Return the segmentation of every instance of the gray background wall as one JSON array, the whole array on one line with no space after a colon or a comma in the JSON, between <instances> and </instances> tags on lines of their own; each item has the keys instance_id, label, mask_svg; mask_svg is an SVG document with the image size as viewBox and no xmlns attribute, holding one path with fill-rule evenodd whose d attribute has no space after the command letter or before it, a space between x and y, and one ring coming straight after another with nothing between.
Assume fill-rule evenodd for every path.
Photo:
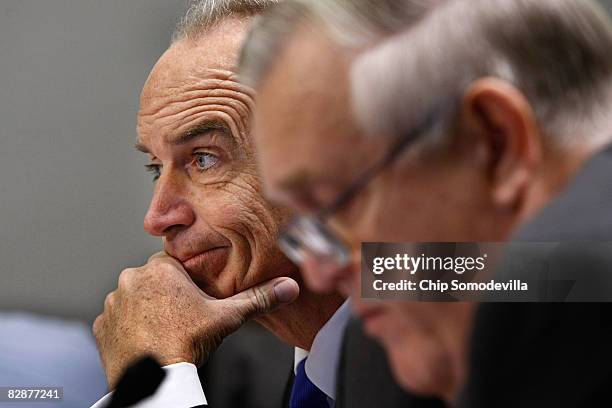
<instances>
[{"instance_id":1,"label":"gray background wall","mask_svg":"<svg viewBox=\"0 0 612 408\"><path fill-rule=\"evenodd\" d=\"M115 287L118 274L123 268L140 264L159 247L159 242L146 236L141 225L153 185L143 169L144 158L132 149L139 92L149 70L168 44L171 29L186 1L179 0L0 0L0 309L19 309L88 320L100 313L104 295ZM610 9L612 0L605 0Z\"/></svg>"},{"instance_id":2,"label":"gray background wall","mask_svg":"<svg viewBox=\"0 0 612 408\"><path fill-rule=\"evenodd\" d=\"M0 0L0 309L19 309L90 320L100 312L105 294L115 287L118 274L124 267L139 264L160 247L158 240L148 238L143 230L142 221L152 189L150 178L144 171L145 158L132 148L135 140L135 118L140 90L152 66L168 45L172 28L187 1L180 0Z\"/></svg>"}]
</instances>

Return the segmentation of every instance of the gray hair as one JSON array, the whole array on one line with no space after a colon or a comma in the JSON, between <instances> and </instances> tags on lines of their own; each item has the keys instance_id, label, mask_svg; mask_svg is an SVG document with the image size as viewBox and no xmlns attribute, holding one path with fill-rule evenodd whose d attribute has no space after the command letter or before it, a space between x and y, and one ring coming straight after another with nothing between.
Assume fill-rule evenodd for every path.
<instances>
[{"instance_id":1,"label":"gray hair","mask_svg":"<svg viewBox=\"0 0 612 408\"><path fill-rule=\"evenodd\" d=\"M310 10L303 2L292 0L287 0L264 12L255 20L241 50L239 58L239 74L241 82L254 88L258 86L260 82L271 68L285 45L287 39L301 21L310 15Z\"/></svg>"},{"instance_id":2,"label":"gray hair","mask_svg":"<svg viewBox=\"0 0 612 408\"><path fill-rule=\"evenodd\" d=\"M314 13L322 20L323 24L331 36L339 45L355 49L365 48L381 39L405 30L422 19L435 7L448 0L381 0L377 1L365 0L342 0L320 1L312 0L311 5Z\"/></svg>"},{"instance_id":3,"label":"gray hair","mask_svg":"<svg viewBox=\"0 0 612 408\"><path fill-rule=\"evenodd\" d=\"M280 0L192 0L189 4L186 12L176 28L172 36L172 42L180 41L185 38L196 38L201 34L212 28L222 20L229 17L236 16L253 16L262 13L263 11L276 4Z\"/></svg>"},{"instance_id":4,"label":"gray hair","mask_svg":"<svg viewBox=\"0 0 612 408\"><path fill-rule=\"evenodd\" d=\"M560 146L568 148L580 143L595 147L605 144L612 139L612 28L606 13L591 0L455 0L438 9L412 29L391 39L360 56L352 66L352 99L356 118L367 134L402 135L442 104L455 104L473 81L485 77L496 77L512 83L526 95L545 136ZM445 133L438 128L422 139L433 142ZM441 121L448 126L458 107L454 105Z\"/></svg>"},{"instance_id":5,"label":"gray hair","mask_svg":"<svg viewBox=\"0 0 612 408\"><path fill-rule=\"evenodd\" d=\"M426 13L436 5L447 0L286 0L265 12L257 18L243 46L239 64L241 81L255 88L267 73L279 56L288 39L301 22L314 22L324 29L331 39L343 46L355 49L362 49L389 35L397 33L424 17Z\"/></svg>"}]
</instances>

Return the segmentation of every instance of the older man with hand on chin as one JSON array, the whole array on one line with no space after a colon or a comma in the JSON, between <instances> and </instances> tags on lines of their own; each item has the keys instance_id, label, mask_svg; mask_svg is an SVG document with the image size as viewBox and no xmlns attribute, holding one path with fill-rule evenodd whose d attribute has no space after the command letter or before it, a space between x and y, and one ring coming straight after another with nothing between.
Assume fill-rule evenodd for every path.
<instances>
[{"instance_id":1,"label":"older man with hand on chin","mask_svg":"<svg viewBox=\"0 0 612 408\"><path fill-rule=\"evenodd\" d=\"M290 225L283 236L286 252L302 265L312 287L322 291L343 288L354 296L354 306L368 332L383 343L397 378L407 389L444 399L449 405L484 406L582 406L595 403L610 385L609 377L597 370L597 354L584 353L590 373L579 372L592 380L566 384L574 366L552 365L591 347L601 351L611 339L602 304L587 308L566 308L562 319L573 314L590 323L583 326L561 326L562 343L578 351L553 346L529 350L530 342L506 345L517 361L528 361L521 369L541 373L537 387L515 378L513 386L497 371L516 366L498 349L491 370L473 373L482 386L471 395L462 395L471 369L468 358L472 333L488 329L474 326L476 303L359 302L359 257L350 268L346 266L351 254L367 241L466 242L505 241L566 189L587 162L609 160L610 152L601 153L612 138L612 27L605 13L591 0L454 0L441 5L415 26L362 54L344 40L351 25L327 13L320 5L307 10L294 3L260 21L242 52L241 79L258 91L255 132L264 184L270 198L305 215ZM288 15L295 15L292 23L279 30ZM513 322L516 334L526 322ZM600 355L607 365L610 353Z\"/></svg>"},{"instance_id":2,"label":"older man with hand on chin","mask_svg":"<svg viewBox=\"0 0 612 408\"><path fill-rule=\"evenodd\" d=\"M172 44L155 65L142 91L138 123L138 149L148 156L148 168L155 182L155 191L144 224L148 233L162 238L165 252L152 256L144 267L125 269L120 275L118 288L106 297L103 311L93 326L110 389L114 388L125 368L145 354L153 354L166 369L167 375L156 394L142 403L144 407L192 407L207 403L194 366L202 363L223 338L240 327L247 319L254 318L286 343L296 347L296 356L309 355L310 369L322 374L311 379L319 384L321 398L333 397L333 376L341 333L348 316L343 297L335 293L319 295L298 286L301 281L297 268L278 250L276 238L280 226L289 216L288 210L270 205L262 196L249 123L254 97L252 90L238 82L235 73L237 53L252 17L276 2L256 0L194 1L177 31ZM104 406L107 397L95 406Z\"/></svg>"}]
</instances>

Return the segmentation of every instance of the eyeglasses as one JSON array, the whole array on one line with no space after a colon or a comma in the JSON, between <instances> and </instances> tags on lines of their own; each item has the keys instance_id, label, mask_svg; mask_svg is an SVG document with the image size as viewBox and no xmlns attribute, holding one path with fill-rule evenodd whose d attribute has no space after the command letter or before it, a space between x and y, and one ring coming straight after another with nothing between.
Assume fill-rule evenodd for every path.
<instances>
[{"instance_id":1,"label":"eyeglasses","mask_svg":"<svg viewBox=\"0 0 612 408\"><path fill-rule=\"evenodd\" d=\"M435 111L429 115L417 126L396 141L387 152L383 158L368 169L359 177L342 193L332 203L311 216L297 216L281 231L278 238L279 246L286 256L298 266L302 266L307 258L316 259L318 264L331 268L338 269L346 267L350 261L350 247L326 224L329 217L347 204L371 182L381 172L397 160L400 155L416 138L429 130L433 125L439 113Z\"/></svg>"}]
</instances>

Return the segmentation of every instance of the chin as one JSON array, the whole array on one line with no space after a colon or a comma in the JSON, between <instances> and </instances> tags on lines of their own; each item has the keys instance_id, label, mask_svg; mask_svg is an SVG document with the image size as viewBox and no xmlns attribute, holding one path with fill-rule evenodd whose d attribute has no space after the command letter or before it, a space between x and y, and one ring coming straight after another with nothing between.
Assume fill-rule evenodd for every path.
<instances>
[{"instance_id":1,"label":"chin","mask_svg":"<svg viewBox=\"0 0 612 408\"><path fill-rule=\"evenodd\" d=\"M209 279L208 276L201 274L194 274L188 273L198 288L208 295L217 299L223 299L228 298L240 292L240 288L236 286L236 276L224 275L225 271L223 271L218 274L214 280Z\"/></svg>"}]
</instances>

